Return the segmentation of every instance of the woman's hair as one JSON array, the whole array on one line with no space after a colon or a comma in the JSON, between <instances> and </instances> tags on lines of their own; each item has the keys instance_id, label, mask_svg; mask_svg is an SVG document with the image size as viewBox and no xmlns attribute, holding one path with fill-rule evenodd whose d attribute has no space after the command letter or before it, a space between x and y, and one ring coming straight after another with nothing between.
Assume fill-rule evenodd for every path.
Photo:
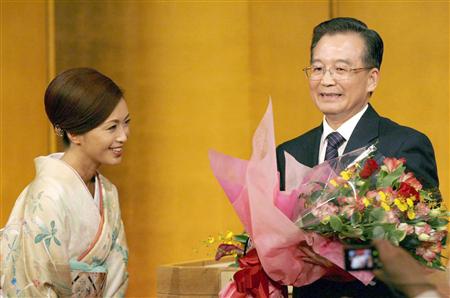
<instances>
[{"instance_id":1,"label":"woman's hair","mask_svg":"<svg viewBox=\"0 0 450 298\"><path fill-rule=\"evenodd\" d=\"M65 71L56 76L49 85L45 93L45 108L48 118L55 128L55 131L62 136L65 144L69 146L70 142L67 133L78 134L83 134L95 128L105 121L112 112L118 103L123 97L123 92L110 78L91 68L74 68Z\"/></svg>"}]
</instances>

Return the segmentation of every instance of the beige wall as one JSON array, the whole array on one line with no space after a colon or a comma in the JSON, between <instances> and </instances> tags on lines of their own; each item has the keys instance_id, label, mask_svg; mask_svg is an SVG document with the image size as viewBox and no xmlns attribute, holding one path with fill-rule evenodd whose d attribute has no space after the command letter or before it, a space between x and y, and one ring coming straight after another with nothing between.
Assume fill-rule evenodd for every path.
<instances>
[{"instance_id":1,"label":"beige wall","mask_svg":"<svg viewBox=\"0 0 450 298\"><path fill-rule=\"evenodd\" d=\"M318 124L322 117L311 104L306 79L300 69L308 64L312 26L329 17L329 1L295 2L291 1L263 2L114 2L58 1L55 8L56 32L56 71L76 66L92 66L109 75L124 88L132 119L132 134L126 149L124 162L119 166L102 170L119 188L123 216L130 248L130 285L128 296L154 296L156 288L155 269L161 264L205 257L207 252L201 240L229 229L240 231L241 225L208 167L207 150L213 148L231 155L246 158L250 155L251 136L266 106L269 94L273 100L277 143L292 138ZM379 112L401 123L412 126L427 133L435 146L443 192L449 204L449 72L448 2L387 3L383 2L359 4L355 2L334 1L334 15L359 17L381 33L386 45L381 82L372 102ZM2 52L16 58L8 60L9 68L2 66L2 161L2 212L8 214L15 198L32 176L32 157L46 152L48 135L42 106L42 95L46 82L45 4L27 2L11 5L6 16L3 8L2 27L3 38Z\"/></svg>"},{"instance_id":2,"label":"beige wall","mask_svg":"<svg viewBox=\"0 0 450 298\"><path fill-rule=\"evenodd\" d=\"M20 192L31 180L34 176L33 158L48 153L48 126L43 105L43 93L48 82L47 77L48 69L47 6L46 2L23 2L1 1L1 42L0 69L1 73L0 84L0 220L0 226L4 225L16 198Z\"/></svg>"}]
</instances>

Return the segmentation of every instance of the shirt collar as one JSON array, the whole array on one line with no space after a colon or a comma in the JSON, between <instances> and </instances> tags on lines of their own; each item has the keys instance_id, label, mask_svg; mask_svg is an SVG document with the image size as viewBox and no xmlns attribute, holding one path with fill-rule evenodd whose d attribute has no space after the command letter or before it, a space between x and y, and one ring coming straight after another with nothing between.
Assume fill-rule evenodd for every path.
<instances>
[{"instance_id":1,"label":"shirt collar","mask_svg":"<svg viewBox=\"0 0 450 298\"><path fill-rule=\"evenodd\" d=\"M330 127L326 120L325 115L323 118L323 130L322 139L326 138L330 133L336 131L340 133L345 139L347 141L349 140L357 124L367 109L369 104L365 104L367 105L359 112L346 121L336 130Z\"/></svg>"}]
</instances>

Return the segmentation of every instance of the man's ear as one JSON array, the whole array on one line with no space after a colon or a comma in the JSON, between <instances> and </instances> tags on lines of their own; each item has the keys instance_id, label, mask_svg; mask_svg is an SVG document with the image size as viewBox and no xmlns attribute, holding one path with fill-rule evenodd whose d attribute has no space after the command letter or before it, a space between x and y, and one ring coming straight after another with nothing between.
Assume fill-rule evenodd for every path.
<instances>
[{"instance_id":1,"label":"man's ear","mask_svg":"<svg viewBox=\"0 0 450 298\"><path fill-rule=\"evenodd\" d=\"M368 78L367 91L369 93L373 93L377 86L380 76L380 72L377 68L374 68L370 69Z\"/></svg>"},{"instance_id":2,"label":"man's ear","mask_svg":"<svg viewBox=\"0 0 450 298\"><path fill-rule=\"evenodd\" d=\"M67 136L71 143L76 144L74 145L79 145L81 144L81 140L82 136L81 135L77 135L72 133L66 132Z\"/></svg>"}]
</instances>

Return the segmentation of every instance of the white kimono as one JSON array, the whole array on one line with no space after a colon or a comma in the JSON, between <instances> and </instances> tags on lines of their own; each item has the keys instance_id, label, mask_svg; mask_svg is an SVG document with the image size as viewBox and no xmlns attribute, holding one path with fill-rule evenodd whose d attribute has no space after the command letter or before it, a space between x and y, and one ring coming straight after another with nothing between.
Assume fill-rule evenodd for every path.
<instances>
[{"instance_id":1,"label":"white kimono","mask_svg":"<svg viewBox=\"0 0 450 298\"><path fill-rule=\"evenodd\" d=\"M0 234L1 246L0 257L1 265L0 272L3 295L9 297L42 297L87 296L124 297L128 281L127 267L128 254L123 223L121 219L117 190L113 184L100 174L96 178L96 195L99 199L97 207L90 192L76 171L63 161L59 159L62 154L54 154L49 156L35 158L36 177L19 196L4 230Z\"/></svg>"}]
</instances>

